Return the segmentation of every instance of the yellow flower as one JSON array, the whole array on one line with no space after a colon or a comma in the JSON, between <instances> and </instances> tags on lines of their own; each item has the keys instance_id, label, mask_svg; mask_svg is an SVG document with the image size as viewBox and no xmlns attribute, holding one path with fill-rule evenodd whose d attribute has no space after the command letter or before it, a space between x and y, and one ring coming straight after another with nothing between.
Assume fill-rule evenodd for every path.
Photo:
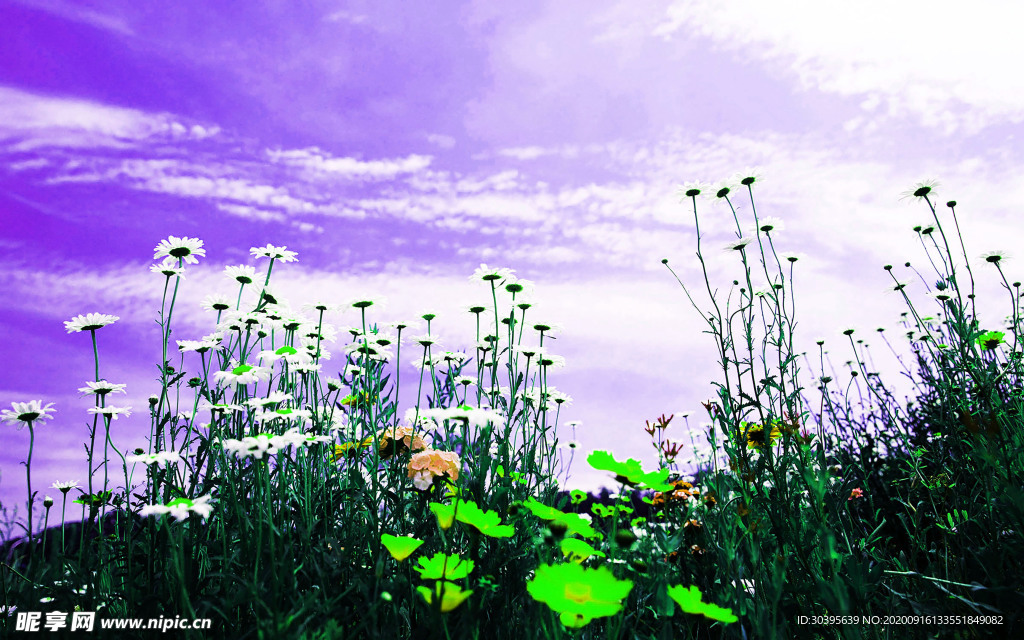
<instances>
[{"instance_id":1,"label":"yellow flower","mask_svg":"<svg viewBox=\"0 0 1024 640\"><path fill-rule=\"evenodd\" d=\"M429 508L437 517L439 526L444 530L449 529L453 524L455 516L455 506L438 503L430 503Z\"/></svg>"},{"instance_id":2,"label":"yellow flower","mask_svg":"<svg viewBox=\"0 0 1024 640\"><path fill-rule=\"evenodd\" d=\"M685 588L680 585L668 587L668 594L680 607L686 613L705 616L710 619L730 624L739 620L730 608L724 608L714 604L703 602L701 590L695 586Z\"/></svg>"},{"instance_id":3,"label":"yellow flower","mask_svg":"<svg viewBox=\"0 0 1024 640\"><path fill-rule=\"evenodd\" d=\"M782 434L778 427L773 424L769 433L765 434L765 428L761 425L750 425L747 423L743 423L747 428L746 435L748 447L755 448L759 448L767 443L770 444L775 442Z\"/></svg>"},{"instance_id":4,"label":"yellow flower","mask_svg":"<svg viewBox=\"0 0 1024 640\"><path fill-rule=\"evenodd\" d=\"M400 562L404 561L425 542L409 536L396 536L389 534L382 534L381 541L395 559Z\"/></svg>"},{"instance_id":5,"label":"yellow flower","mask_svg":"<svg viewBox=\"0 0 1024 640\"><path fill-rule=\"evenodd\" d=\"M555 565L541 565L536 571L535 576L527 585L528 592L535 599L545 603L553 610L559 612L562 623L570 627L579 627L587 624L594 618L614 615L622 609L622 600L627 597L633 586L632 580L617 580L608 567L584 568L574 562Z\"/></svg>"},{"instance_id":6,"label":"yellow flower","mask_svg":"<svg viewBox=\"0 0 1024 640\"><path fill-rule=\"evenodd\" d=\"M339 461L347 455L358 455L361 449L368 447L373 444L373 438L369 437L359 442L348 442L335 445L332 459L335 463Z\"/></svg>"},{"instance_id":7,"label":"yellow flower","mask_svg":"<svg viewBox=\"0 0 1024 640\"><path fill-rule=\"evenodd\" d=\"M433 590L425 586L421 586L417 587L417 591L429 605L433 605L434 601L434 596L439 596L441 601L441 613L447 613L453 610L462 604L473 592L472 590L464 590L454 583L443 581L437 581Z\"/></svg>"}]
</instances>

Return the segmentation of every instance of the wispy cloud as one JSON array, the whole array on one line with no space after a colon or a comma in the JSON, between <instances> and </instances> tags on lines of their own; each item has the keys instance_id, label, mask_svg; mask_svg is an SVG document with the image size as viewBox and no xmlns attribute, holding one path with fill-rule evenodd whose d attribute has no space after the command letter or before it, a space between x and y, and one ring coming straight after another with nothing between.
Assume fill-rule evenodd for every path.
<instances>
[{"instance_id":1,"label":"wispy cloud","mask_svg":"<svg viewBox=\"0 0 1024 640\"><path fill-rule=\"evenodd\" d=\"M279 163L304 170L314 174L335 176L342 178L383 180L390 179L402 174L415 173L428 167L431 161L430 156L414 155L397 159L363 161L350 157L337 157L316 148L285 150L267 150L266 154L272 162Z\"/></svg>"},{"instance_id":2,"label":"wispy cloud","mask_svg":"<svg viewBox=\"0 0 1024 640\"><path fill-rule=\"evenodd\" d=\"M772 167L759 194L766 212L780 208L793 223L787 236L796 249L811 243L837 257L868 251L879 260L890 260L907 244L899 239L905 210L893 197L919 177L872 158L870 140L860 136L860 151L824 151L855 135L696 134L679 129L665 131L657 140L619 139L604 143L507 148L480 155L481 170L458 171L433 166L433 157L414 154L376 160L339 156L318 148L264 149L249 153L223 153L240 145L214 123L188 122L169 114L150 114L79 101L36 96L8 90L3 96L11 114L23 113L18 144L64 144L40 150L31 159L17 153L15 169L52 186L69 183L95 183L206 202L214 211L264 224L292 224L299 230L318 232L332 219L392 221L411 224L406 233L440 232L458 257L471 255L483 236L491 249L519 259L584 268L598 254L604 267L657 271L662 259L693 240L692 214L676 195L677 184L691 179L718 180L751 163ZM999 183L1016 193L1021 189L999 171L996 156L935 165L936 173L967 185L973 178ZM731 213L713 198L700 206L710 217L701 227L708 242L721 244L735 231ZM799 224L824 209L831 213L823 231ZM132 148L113 154L106 151L111 140L129 141ZM722 256L710 256L708 268L717 269ZM733 200L747 216L745 196ZM578 176L602 175L602 180L582 179Z\"/></svg>"},{"instance_id":3,"label":"wispy cloud","mask_svg":"<svg viewBox=\"0 0 1024 640\"><path fill-rule=\"evenodd\" d=\"M0 140L9 152L44 152L49 148L132 148L139 144L207 138L220 132L217 127L206 127L193 123L183 123L170 114L152 113L74 98L38 95L9 87L0 87Z\"/></svg>"},{"instance_id":4,"label":"wispy cloud","mask_svg":"<svg viewBox=\"0 0 1024 640\"><path fill-rule=\"evenodd\" d=\"M892 3L875 0L853 4L804 2L797 0L768 3L746 0L724 4L707 0L678 0L668 8L664 21L652 30L652 35L678 40L698 35L713 39L719 48L739 54L746 60L784 68L803 88L862 98L861 106L867 119L912 117L925 126L950 134L962 130L970 135L988 125L1024 120L1024 79L1013 71L1015 62L1024 56L1024 44L1018 36L1016 22L1005 15L1013 5L995 0L967 5L958 2ZM852 126L869 126L869 121L856 120Z\"/></svg>"},{"instance_id":5,"label":"wispy cloud","mask_svg":"<svg viewBox=\"0 0 1024 640\"><path fill-rule=\"evenodd\" d=\"M129 23L120 17L99 11L75 2L66 2L59 0L13 0L32 8L42 10L68 20L78 22L102 29L109 32L124 36L131 36L135 35Z\"/></svg>"}]
</instances>

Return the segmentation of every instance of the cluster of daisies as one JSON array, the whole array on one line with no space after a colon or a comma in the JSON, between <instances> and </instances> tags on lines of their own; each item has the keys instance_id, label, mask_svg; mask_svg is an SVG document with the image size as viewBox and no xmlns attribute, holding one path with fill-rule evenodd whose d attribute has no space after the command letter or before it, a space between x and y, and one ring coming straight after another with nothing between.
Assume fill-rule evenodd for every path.
<instances>
[{"instance_id":1,"label":"cluster of daisies","mask_svg":"<svg viewBox=\"0 0 1024 640\"><path fill-rule=\"evenodd\" d=\"M269 244L249 249L252 257L270 261L265 272L252 265L225 266L223 274L239 287L235 295L213 294L203 299L202 307L217 314L215 330L202 338L176 340L179 354L194 353L211 362L216 355L222 364L210 376L216 387L238 389L273 380L279 368L281 375L319 373L323 362L332 358L328 345L337 341L339 331L323 321L325 312L350 308L363 312L371 306L378 310L386 303L382 297L357 297L342 305L320 302L303 306L303 312L293 310L269 281L274 264L298 261L295 251ZM246 412L256 426L286 423L291 428L283 433L261 433L240 439L223 439L223 449L237 456L261 459L292 448L330 442L338 434L313 436L297 427L315 418L313 409L293 407L294 399L277 390L262 398L200 403L200 407L215 413ZM461 369L473 356L462 352L442 351L438 338L429 331L434 314L425 314L427 334L405 337L400 333L410 325L399 322L381 324L372 332L348 327L351 341L344 349L346 356L356 354L368 361L386 362L393 359L392 349L403 338L423 348L423 355L412 363L418 368ZM404 447L411 453L408 471L414 486L424 491L440 478L458 479L460 463L457 453L432 449L409 427L396 427L356 444L359 449L376 440L384 456L394 455ZM207 256L202 239L170 236L154 246L152 271L168 280L186 277L188 269ZM515 307L525 313L534 284L515 276L513 269L495 269L482 264L469 279L510 293ZM408 420L422 430L446 420L479 426L502 418L491 411L462 406L455 409L410 410ZM108 394L125 393L125 385L96 379L79 390L98 399L89 412L111 420L131 415L131 407L107 405ZM560 329L551 323L534 323L542 344L536 347L516 346L512 353L530 366L561 367L566 361L543 346L544 335ZM53 418L53 403L12 403L12 409L3 411L3 421L31 426ZM94 312L77 316L63 323L68 333L89 332L95 342L97 331L120 320L118 316ZM145 514L170 514L180 519L191 512L205 517L210 508L207 497L190 501L177 500L174 504L145 506ZM183 461L179 451L137 452L126 461L147 466L176 466ZM544 391L533 389L518 392L523 401L546 409L546 403L565 404L572 398L550 386ZM259 339L270 337L280 345L234 358L230 357L251 335ZM362 368L348 363L340 379L326 378L328 391L338 391L364 373ZM491 334L475 346L484 355L497 349L498 337ZM242 297L247 288L258 296L254 310L242 311ZM478 317L494 311L487 305L470 305L467 310ZM454 381L464 387L479 383L478 377L461 375ZM509 393L510 389L498 387L498 392Z\"/></svg>"}]
</instances>

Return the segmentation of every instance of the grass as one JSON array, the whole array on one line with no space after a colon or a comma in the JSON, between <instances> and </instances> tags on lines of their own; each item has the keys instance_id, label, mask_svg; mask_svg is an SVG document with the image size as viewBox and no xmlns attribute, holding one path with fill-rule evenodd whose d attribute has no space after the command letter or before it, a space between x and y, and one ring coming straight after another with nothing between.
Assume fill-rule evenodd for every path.
<instances>
[{"instance_id":1,"label":"grass","mask_svg":"<svg viewBox=\"0 0 1024 640\"><path fill-rule=\"evenodd\" d=\"M385 328L374 317L374 299L350 300L361 319L339 354L327 359L333 330L322 321L331 305L315 304L311 319L278 305L269 281L275 265L294 260L294 253L269 245L251 252L269 263L261 285L252 268L228 270L240 285L237 300L207 299L217 316L217 332L174 351L170 335L181 270L206 255L199 240L171 237L156 247L165 286L159 320L163 337L158 394L150 398L150 449L125 455L108 436L117 387L101 384L98 341L115 316L79 317L67 323L70 332L90 333L95 358L89 468L98 472L71 502L81 521L67 521L69 487L61 487L62 505L43 504L42 518L9 524L0 572L1 630L13 632L19 611L98 611L98 618L210 618L210 630L174 630L183 638L1011 638L1021 633L1024 498L1019 284L1005 281L1002 253L985 254L1013 300L1007 333L980 329L974 307L974 282L951 201L944 225L925 182L908 194L930 207L936 225L917 230L938 279L929 301L912 300L895 276L893 290L903 295L915 372L904 365L918 396L903 407L869 367L864 342L845 330L857 363L846 389L826 374L823 343L819 342L819 406L809 406L794 345L793 257L775 252L775 219L756 217L753 174L737 182L711 191L732 210L738 238L730 247L745 271L722 306L703 271L713 311L699 310L719 348L721 375L707 409L706 461L688 477L679 472L685 446L666 437L674 417L662 415L642 428L659 454L657 470L595 450L585 461L615 478L620 490L599 496L561 490L567 455L555 436L563 396L547 383L559 360L544 343L553 327L527 320L526 281L482 266L473 277L487 287L491 304L471 308L478 325L474 355L439 353L427 314L427 333L409 338L402 323ZM3 416L33 434L25 469L29 511L39 513L30 475L35 431L48 419L49 405L16 402ZM395 366L405 344L424 365L417 380L402 380ZM731 197L749 196L755 228L745 237ZM697 231L697 259L704 265L697 203L709 187L686 185ZM400 415L396 398L401 385L416 384L418 403ZM966 265L955 270L949 239L958 240ZM750 274L763 271L769 288L756 291Z\"/></svg>"}]
</instances>

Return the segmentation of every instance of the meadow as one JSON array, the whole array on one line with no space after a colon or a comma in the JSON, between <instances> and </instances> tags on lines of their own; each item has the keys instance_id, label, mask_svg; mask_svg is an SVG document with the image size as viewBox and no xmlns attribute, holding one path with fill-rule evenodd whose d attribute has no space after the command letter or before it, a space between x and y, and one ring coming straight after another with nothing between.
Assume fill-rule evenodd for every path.
<instances>
[{"instance_id":1,"label":"meadow","mask_svg":"<svg viewBox=\"0 0 1024 640\"><path fill-rule=\"evenodd\" d=\"M208 336L172 340L175 305L185 272L206 255L201 239L169 237L155 246L153 272L162 278L162 357L149 406L149 448L124 452L110 436L111 421L128 410L115 400L126 388L102 376L99 351L116 316L92 312L67 321L68 340L91 340L95 365L80 392L92 397L87 478L45 488L59 498L41 500L32 479L35 433L47 428L55 407L38 399L3 410L4 428L27 428L33 438L25 459L26 518L7 507L0 571L0 632L14 636L29 612L97 612L97 618L211 619L209 630L170 629L169 637L269 638L1002 638L1021 637L1024 602L1024 449L1020 283L1006 280L1004 251L982 254L975 274L961 238L955 202L933 203L933 183L918 183L906 195L928 209L934 222L914 229L935 273L927 278L908 265L929 294L913 300L891 264L883 266L908 308L903 317L910 357L898 356L917 394L902 406L873 370L856 330L838 328L855 357L848 381L825 373L824 342L818 341L817 375L807 375L794 348L796 255L777 252L774 239L782 221L758 215L754 195L759 176L750 172L713 186L694 182L681 187L683 213L694 216L697 261L706 265L698 210L719 199L732 211L737 237L724 247L744 270L723 302L704 268L705 306L679 281L718 347L720 374L704 404L711 426L699 431L655 406L632 427L659 452L656 468L618 458L610 446L585 453L556 436L565 395L549 387L549 374L563 362L545 339L557 328L534 320L526 282L509 270L481 266L473 275L485 301L466 310L476 317L476 342L463 352L440 351L432 316L425 314L426 333L411 335L413 324L379 318L372 298L310 303L302 312L282 305L271 276L297 258L287 247L253 247L253 264L224 268L238 286L238 297L207 296L204 305L215 319ZM978 326L974 278L1000 278L1012 304L1004 328ZM571 463L604 471L618 490L598 495L562 489ZM341 306L358 314L359 325L340 332L323 318ZM416 385L417 405L400 410L396 399L402 385ZM415 359L421 374L407 380L397 366L402 357ZM682 468L684 452L709 451L698 468ZM734 201L749 201L753 220L740 220ZM119 630L108 637L152 637L152 632ZM808 378L821 395L815 407L806 398ZM763 274L768 286L755 289L753 274Z\"/></svg>"}]
</instances>

